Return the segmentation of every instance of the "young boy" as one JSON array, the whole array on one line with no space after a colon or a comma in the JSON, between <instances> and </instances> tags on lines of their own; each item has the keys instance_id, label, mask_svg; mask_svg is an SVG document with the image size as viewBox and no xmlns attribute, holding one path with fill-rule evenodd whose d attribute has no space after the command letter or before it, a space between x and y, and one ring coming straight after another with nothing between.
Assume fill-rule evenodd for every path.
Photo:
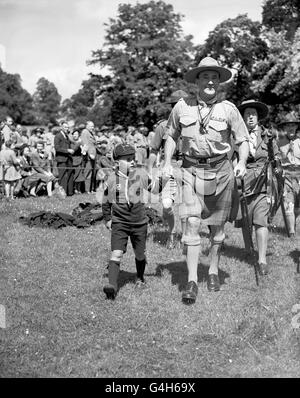
<instances>
[{"instance_id":1,"label":"young boy","mask_svg":"<svg viewBox=\"0 0 300 398\"><path fill-rule=\"evenodd\" d=\"M130 238L135 255L135 259L137 275L137 287L145 285L144 274L146 263L145 253L147 232L147 227L148 219L143 201L143 189L152 190L153 184L151 184L148 175L144 169L136 168L135 159L135 149L132 145L124 144L118 144L113 151L113 157L116 162L116 168L115 172L110 174L105 184L102 206L103 213L106 226L111 232L111 255L108 268L108 276L109 282L103 289L108 299L115 299L118 290L118 286L117 282L120 269L120 265L123 255L126 251L128 236Z\"/></svg>"}]
</instances>

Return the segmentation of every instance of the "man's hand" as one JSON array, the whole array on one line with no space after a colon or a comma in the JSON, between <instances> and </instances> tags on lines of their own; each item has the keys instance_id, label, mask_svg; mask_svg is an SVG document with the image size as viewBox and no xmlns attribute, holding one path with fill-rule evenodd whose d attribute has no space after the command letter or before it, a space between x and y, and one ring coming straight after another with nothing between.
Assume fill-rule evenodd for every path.
<instances>
[{"instance_id":1,"label":"man's hand","mask_svg":"<svg viewBox=\"0 0 300 398\"><path fill-rule=\"evenodd\" d=\"M112 220L109 220L105 225L107 229L111 231L112 227L111 229L112 224Z\"/></svg>"},{"instance_id":2,"label":"man's hand","mask_svg":"<svg viewBox=\"0 0 300 398\"><path fill-rule=\"evenodd\" d=\"M74 154L74 150L72 149L68 149L67 151L69 152L67 153Z\"/></svg>"},{"instance_id":3,"label":"man's hand","mask_svg":"<svg viewBox=\"0 0 300 398\"><path fill-rule=\"evenodd\" d=\"M246 168L245 163L240 161L241 162L238 162L234 169L234 173L235 177L239 178L243 178L245 176L246 172Z\"/></svg>"}]
</instances>

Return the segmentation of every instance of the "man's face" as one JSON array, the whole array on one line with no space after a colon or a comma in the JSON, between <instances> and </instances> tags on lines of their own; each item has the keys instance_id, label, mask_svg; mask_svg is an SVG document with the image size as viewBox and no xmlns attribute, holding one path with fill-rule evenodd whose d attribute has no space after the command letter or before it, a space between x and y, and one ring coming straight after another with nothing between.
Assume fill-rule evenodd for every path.
<instances>
[{"instance_id":1,"label":"man's face","mask_svg":"<svg viewBox=\"0 0 300 398\"><path fill-rule=\"evenodd\" d=\"M295 138L297 129L298 128L298 124L296 123L287 123L283 128L285 131L289 139L291 140Z\"/></svg>"},{"instance_id":2,"label":"man's face","mask_svg":"<svg viewBox=\"0 0 300 398\"><path fill-rule=\"evenodd\" d=\"M210 70L206 71L200 72L195 82L198 85L200 96L204 94L208 97L212 98L217 94L217 90L219 86L220 82L220 78L218 73L214 71L208 71Z\"/></svg>"},{"instance_id":3,"label":"man's face","mask_svg":"<svg viewBox=\"0 0 300 398\"><path fill-rule=\"evenodd\" d=\"M79 139L79 135L78 131L74 131L73 134L73 138L74 140L78 140Z\"/></svg>"},{"instance_id":4,"label":"man's face","mask_svg":"<svg viewBox=\"0 0 300 398\"><path fill-rule=\"evenodd\" d=\"M7 125L11 126L13 123L13 122L12 118L7 118L6 121Z\"/></svg>"},{"instance_id":5,"label":"man's face","mask_svg":"<svg viewBox=\"0 0 300 398\"><path fill-rule=\"evenodd\" d=\"M94 129L94 123L90 122L86 124L88 125L86 126L88 130L92 132Z\"/></svg>"},{"instance_id":6,"label":"man's face","mask_svg":"<svg viewBox=\"0 0 300 398\"><path fill-rule=\"evenodd\" d=\"M67 133L69 129L69 127L67 123L64 123L62 126L62 131L65 133Z\"/></svg>"},{"instance_id":7,"label":"man's face","mask_svg":"<svg viewBox=\"0 0 300 398\"><path fill-rule=\"evenodd\" d=\"M251 130L257 126L258 122L258 117L257 110L254 108L246 108L243 116L245 122L248 129Z\"/></svg>"}]
</instances>

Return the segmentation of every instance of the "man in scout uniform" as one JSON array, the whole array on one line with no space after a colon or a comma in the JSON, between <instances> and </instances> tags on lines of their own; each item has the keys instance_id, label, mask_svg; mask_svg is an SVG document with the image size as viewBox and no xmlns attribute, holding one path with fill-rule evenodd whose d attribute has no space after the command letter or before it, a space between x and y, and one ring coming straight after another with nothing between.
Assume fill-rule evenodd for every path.
<instances>
[{"instance_id":1,"label":"man in scout uniform","mask_svg":"<svg viewBox=\"0 0 300 398\"><path fill-rule=\"evenodd\" d=\"M171 176L168 182L163 189L162 194L163 217L166 221L169 229L168 248L173 248L175 244L174 236L175 234L175 228L174 203L177 190L176 180ZM165 139L167 138L166 133L167 119L163 119L158 122L154 131L154 135L150 144L150 153L148 166L150 174L155 162L164 160L164 152L163 154ZM166 103L173 106L182 98L187 98L188 94L182 90L177 90L171 94L171 96L167 98ZM178 161L179 144L172 157L172 167L178 168L177 159ZM166 117L169 117L170 110L166 109Z\"/></svg>"},{"instance_id":2,"label":"man in scout uniform","mask_svg":"<svg viewBox=\"0 0 300 398\"><path fill-rule=\"evenodd\" d=\"M256 266L260 275L266 275L269 271L266 256L268 240L268 216L270 208L267 196L267 162L269 158L269 145L273 146L272 151L275 157L278 155L278 148L274 140L272 140L272 133L261 125L261 121L267 117L269 112L266 104L251 99L243 102L238 108L245 122L249 132L250 137L249 146L249 156L247 160L247 172L245 176L245 193L247 198L247 202L250 226L254 225L258 251L258 263ZM243 235L246 251L251 253L249 238L247 231L247 226L244 221L245 215L242 215L242 219L236 222L236 226L242 226Z\"/></svg>"},{"instance_id":3,"label":"man in scout uniform","mask_svg":"<svg viewBox=\"0 0 300 398\"><path fill-rule=\"evenodd\" d=\"M200 250L200 239L199 230L201 221L210 226L211 234L210 263L208 279L208 291L218 291L220 287L218 272L220 253L220 248L225 237L224 226L229 219L235 186L235 177L243 177L246 171L245 165L249 154L249 134L246 126L237 108L231 102L218 100L217 95L219 84L228 81L232 75L230 70L220 66L216 60L210 57L206 57L199 63L198 67L191 69L184 78L189 82L194 83L198 86L198 93L197 98L182 99L176 104L171 113L167 125L167 138L165 146L165 164L162 171L166 175L172 175L171 159L179 137L182 137L182 148L183 160L181 177L182 181L182 202L179 206L179 214L181 218L186 219L186 226L182 241L187 247L187 253L188 283L182 295L183 302L187 304L195 303L198 291L197 280L198 257ZM239 161L234 170L228 158L228 153L231 149L231 136L239 149Z\"/></svg>"},{"instance_id":4,"label":"man in scout uniform","mask_svg":"<svg viewBox=\"0 0 300 398\"><path fill-rule=\"evenodd\" d=\"M278 125L282 138L278 140L279 150L285 180L284 187L284 206L285 206L287 222L289 231L291 237L295 237L296 227L296 220L300 212L300 139L299 135L300 121L292 112L286 116L286 118Z\"/></svg>"}]
</instances>

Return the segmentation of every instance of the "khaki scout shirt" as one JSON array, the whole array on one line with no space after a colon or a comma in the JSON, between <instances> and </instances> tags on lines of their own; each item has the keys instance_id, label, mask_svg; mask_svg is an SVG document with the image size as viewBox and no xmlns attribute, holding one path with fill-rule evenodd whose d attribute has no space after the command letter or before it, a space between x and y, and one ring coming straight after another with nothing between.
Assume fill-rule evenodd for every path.
<instances>
[{"instance_id":1,"label":"khaki scout shirt","mask_svg":"<svg viewBox=\"0 0 300 398\"><path fill-rule=\"evenodd\" d=\"M182 138L182 154L197 157L210 157L228 153L231 149L231 134L236 145L238 145L245 141L249 141L249 133L241 115L235 105L228 101L220 101L208 106L202 101L198 103L197 99L191 98L186 99L180 99L174 107L168 120L167 127L167 134L171 136L176 143L180 135ZM201 128L201 120L208 121L204 132ZM209 117L206 116L211 111Z\"/></svg>"}]
</instances>

